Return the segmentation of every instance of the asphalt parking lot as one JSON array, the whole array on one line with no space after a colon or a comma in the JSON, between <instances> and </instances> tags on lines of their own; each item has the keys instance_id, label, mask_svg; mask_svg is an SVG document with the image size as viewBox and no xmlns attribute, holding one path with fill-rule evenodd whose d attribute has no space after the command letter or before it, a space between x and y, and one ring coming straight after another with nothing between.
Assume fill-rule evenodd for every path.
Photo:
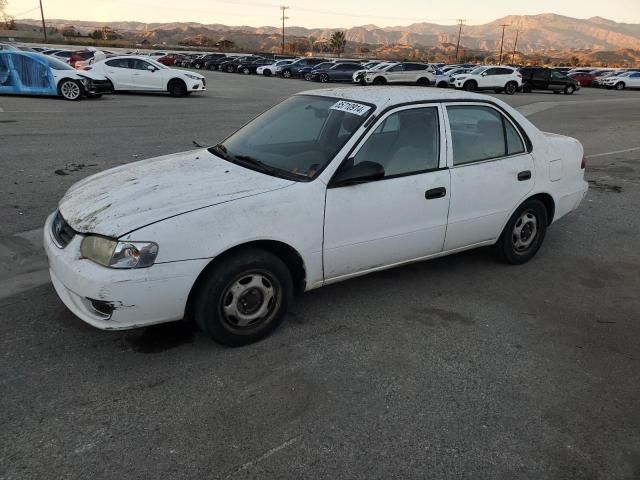
<instances>
[{"instance_id":1,"label":"asphalt parking lot","mask_svg":"<svg viewBox=\"0 0 640 480\"><path fill-rule=\"evenodd\" d=\"M336 284L298 297L288 318L271 338L241 349L222 348L184 322L116 334L92 329L68 312L47 281L43 254L38 246L41 224L67 188L82 177L125 163L217 142L255 115L293 93L322 85L299 81L206 72L209 91L182 99L161 95L117 95L75 103L54 99L0 96L0 385L0 479L70 478L303 478L640 479L640 213L640 91L583 90L572 96L545 94L499 95L544 130L574 136L584 144L588 159L587 178L592 186L580 209L550 228L541 251L531 263L517 267L499 264L485 248Z\"/></svg>"}]
</instances>

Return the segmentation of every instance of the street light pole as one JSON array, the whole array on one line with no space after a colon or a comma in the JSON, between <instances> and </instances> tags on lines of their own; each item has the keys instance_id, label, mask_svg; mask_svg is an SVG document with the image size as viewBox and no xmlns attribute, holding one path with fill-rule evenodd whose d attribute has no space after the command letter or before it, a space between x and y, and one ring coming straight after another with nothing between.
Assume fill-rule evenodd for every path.
<instances>
[{"instance_id":1,"label":"street light pole","mask_svg":"<svg viewBox=\"0 0 640 480\"><path fill-rule=\"evenodd\" d=\"M282 18L281 16L282 24L282 39L281 52L283 56L285 52L285 20L289 18L285 14L286 10L290 8L291 7L285 6L281 6L280 8L282 12Z\"/></svg>"},{"instance_id":2,"label":"street light pole","mask_svg":"<svg viewBox=\"0 0 640 480\"><path fill-rule=\"evenodd\" d=\"M457 64L459 54L459 50L461 37L462 26L463 26L465 20L463 19L458 19L459 26L459 30L458 35L456 49L456 62Z\"/></svg>"},{"instance_id":3,"label":"street light pole","mask_svg":"<svg viewBox=\"0 0 640 480\"><path fill-rule=\"evenodd\" d=\"M516 63L514 61L514 60L516 52L517 42L518 40L519 30L517 30L515 39L514 44L512 56L512 64Z\"/></svg>"},{"instance_id":4,"label":"street light pole","mask_svg":"<svg viewBox=\"0 0 640 480\"><path fill-rule=\"evenodd\" d=\"M42 0L39 0L40 9L41 13L42 26L43 30L45 44L48 40L47 39L47 35L45 22L44 15L43 11Z\"/></svg>"},{"instance_id":5,"label":"street light pole","mask_svg":"<svg viewBox=\"0 0 640 480\"><path fill-rule=\"evenodd\" d=\"M500 48L499 62L498 63L499 65L502 64L502 60L503 48L504 38L505 28L511 25L507 24L503 24L499 26L503 27L502 28L502 36Z\"/></svg>"}]
</instances>

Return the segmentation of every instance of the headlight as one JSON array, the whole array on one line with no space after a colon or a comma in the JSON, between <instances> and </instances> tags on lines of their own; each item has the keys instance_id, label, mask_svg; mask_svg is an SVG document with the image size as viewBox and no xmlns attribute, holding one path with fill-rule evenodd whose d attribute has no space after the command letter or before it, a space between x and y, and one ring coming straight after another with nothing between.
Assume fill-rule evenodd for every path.
<instances>
[{"instance_id":1,"label":"headlight","mask_svg":"<svg viewBox=\"0 0 640 480\"><path fill-rule=\"evenodd\" d=\"M90 80L87 78L82 76L78 76L80 77L79 80L84 86L87 86L89 84Z\"/></svg>"},{"instance_id":2,"label":"headlight","mask_svg":"<svg viewBox=\"0 0 640 480\"><path fill-rule=\"evenodd\" d=\"M136 268L144 268L153 265L158 253L158 245L152 242L119 242L109 238L98 236L86 236L81 243L81 252L82 256L106 267L123 269Z\"/></svg>"},{"instance_id":3,"label":"headlight","mask_svg":"<svg viewBox=\"0 0 640 480\"><path fill-rule=\"evenodd\" d=\"M184 75L189 78L193 79L194 80L200 80L201 78L202 77L198 76L188 73L185 73Z\"/></svg>"}]
</instances>

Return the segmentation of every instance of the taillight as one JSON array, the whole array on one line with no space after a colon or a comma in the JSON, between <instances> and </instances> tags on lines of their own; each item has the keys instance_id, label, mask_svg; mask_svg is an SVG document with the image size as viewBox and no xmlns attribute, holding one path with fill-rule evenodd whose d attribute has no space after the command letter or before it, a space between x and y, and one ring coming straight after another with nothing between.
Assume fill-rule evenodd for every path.
<instances>
[{"instance_id":1,"label":"taillight","mask_svg":"<svg viewBox=\"0 0 640 480\"><path fill-rule=\"evenodd\" d=\"M586 156L583 156L581 163L581 169L585 169L586 167L586 165L587 161Z\"/></svg>"}]
</instances>

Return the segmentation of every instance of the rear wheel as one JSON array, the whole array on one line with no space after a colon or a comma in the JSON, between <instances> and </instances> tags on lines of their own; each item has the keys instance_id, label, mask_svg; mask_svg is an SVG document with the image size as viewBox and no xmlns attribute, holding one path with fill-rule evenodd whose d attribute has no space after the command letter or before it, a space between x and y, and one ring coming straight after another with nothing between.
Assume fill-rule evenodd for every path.
<instances>
[{"instance_id":1,"label":"rear wheel","mask_svg":"<svg viewBox=\"0 0 640 480\"><path fill-rule=\"evenodd\" d=\"M505 85L504 92L509 95L513 95L517 90L518 86L516 82L509 82Z\"/></svg>"},{"instance_id":2,"label":"rear wheel","mask_svg":"<svg viewBox=\"0 0 640 480\"><path fill-rule=\"evenodd\" d=\"M203 66L199 63L197 63L194 65L196 69L201 69L202 67Z\"/></svg>"},{"instance_id":3,"label":"rear wheel","mask_svg":"<svg viewBox=\"0 0 640 480\"><path fill-rule=\"evenodd\" d=\"M564 94L570 95L574 93L575 89L576 88L572 85L567 85L564 90Z\"/></svg>"},{"instance_id":4,"label":"rear wheel","mask_svg":"<svg viewBox=\"0 0 640 480\"><path fill-rule=\"evenodd\" d=\"M437 87L442 88L446 88L448 87L448 83L444 81L442 81L437 84Z\"/></svg>"},{"instance_id":5,"label":"rear wheel","mask_svg":"<svg viewBox=\"0 0 640 480\"><path fill-rule=\"evenodd\" d=\"M381 77L378 77L374 79L373 84L376 85L385 85L387 82L385 78Z\"/></svg>"},{"instance_id":6,"label":"rear wheel","mask_svg":"<svg viewBox=\"0 0 640 480\"><path fill-rule=\"evenodd\" d=\"M208 68L211 72L212 71L216 69L216 65L210 64Z\"/></svg>"},{"instance_id":7,"label":"rear wheel","mask_svg":"<svg viewBox=\"0 0 640 480\"><path fill-rule=\"evenodd\" d=\"M469 80L463 84L463 89L467 91L473 92L473 91L477 90L477 83L473 80Z\"/></svg>"},{"instance_id":8,"label":"rear wheel","mask_svg":"<svg viewBox=\"0 0 640 480\"><path fill-rule=\"evenodd\" d=\"M80 83L74 80L70 79L63 79L60 83L58 88L58 92L60 96L66 100L71 101L75 101L80 99L82 95L82 89Z\"/></svg>"},{"instance_id":9,"label":"rear wheel","mask_svg":"<svg viewBox=\"0 0 640 480\"><path fill-rule=\"evenodd\" d=\"M290 70L287 69L283 71L283 77L286 78L291 78L292 74Z\"/></svg>"},{"instance_id":10,"label":"rear wheel","mask_svg":"<svg viewBox=\"0 0 640 480\"><path fill-rule=\"evenodd\" d=\"M243 67L242 73L246 75L249 75L251 72L249 68L245 67L244 69Z\"/></svg>"},{"instance_id":11,"label":"rear wheel","mask_svg":"<svg viewBox=\"0 0 640 480\"><path fill-rule=\"evenodd\" d=\"M181 80L176 79L169 82L168 89L169 94L173 97L182 97L186 96L187 92L186 84Z\"/></svg>"},{"instance_id":12,"label":"rear wheel","mask_svg":"<svg viewBox=\"0 0 640 480\"><path fill-rule=\"evenodd\" d=\"M310 73L305 73L304 76L304 80L307 81L311 81L312 79L312 77Z\"/></svg>"},{"instance_id":13,"label":"rear wheel","mask_svg":"<svg viewBox=\"0 0 640 480\"><path fill-rule=\"evenodd\" d=\"M417 83L418 86L429 86L430 82L428 78L419 78L416 83Z\"/></svg>"},{"instance_id":14,"label":"rear wheel","mask_svg":"<svg viewBox=\"0 0 640 480\"><path fill-rule=\"evenodd\" d=\"M266 69L263 71L263 75L269 77L267 76L271 76L271 72L270 69Z\"/></svg>"},{"instance_id":15,"label":"rear wheel","mask_svg":"<svg viewBox=\"0 0 640 480\"><path fill-rule=\"evenodd\" d=\"M524 86L523 84L522 91L525 93L531 93L532 91L531 85L527 84L525 84Z\"/></svg>"},{"instance_id":16,"label":"rear wheel","mask_svg":"<svg viewBox=\"0 0 640 480\"><path fill-rule=\"evenodd\" d=\"M235 68L231 65L228 65L226 68L226 72L229 73L233 73L234 69Z\"/></svg>"},{"instance_id":17,"label":"rear wheel","mask_svg":"<svg viewBox=\"0 0 640 480\"><path fill-rule=\"evenodd\" d=\"M200 328L218 342L230 346L240 346L255 342L269 335L282 321L291 302L293 291L293 283L290 271L280 258L266 251L258 249L248 249L243 251L232 253L211 270L195 295L193 309L195 319Z\"/></svg>"},{"instance_id":18,"label":"rear wheel","mask_svg":"<svg viewBox=\"0 0 640 480\"><path fill-rule=\"evenodd\" d=\"M516 210L505 227L496 245L496 250L499 257L504 262L516 265L525 263L534 257L542 244L546 233L548 218L546 209L543 203L536 199L531 199L526 201Z\"/></svg>"},{"instance_id":19,"label":"rear wheel","mask_svg":"<svg viewBox=\"0 0 640 480\"><path fill-rule=\"evenodd\" d=\"M324 73L320 75L320 82L324 83L328 83L330 80L329 75Z\"/></svg>"}]
</instances>

